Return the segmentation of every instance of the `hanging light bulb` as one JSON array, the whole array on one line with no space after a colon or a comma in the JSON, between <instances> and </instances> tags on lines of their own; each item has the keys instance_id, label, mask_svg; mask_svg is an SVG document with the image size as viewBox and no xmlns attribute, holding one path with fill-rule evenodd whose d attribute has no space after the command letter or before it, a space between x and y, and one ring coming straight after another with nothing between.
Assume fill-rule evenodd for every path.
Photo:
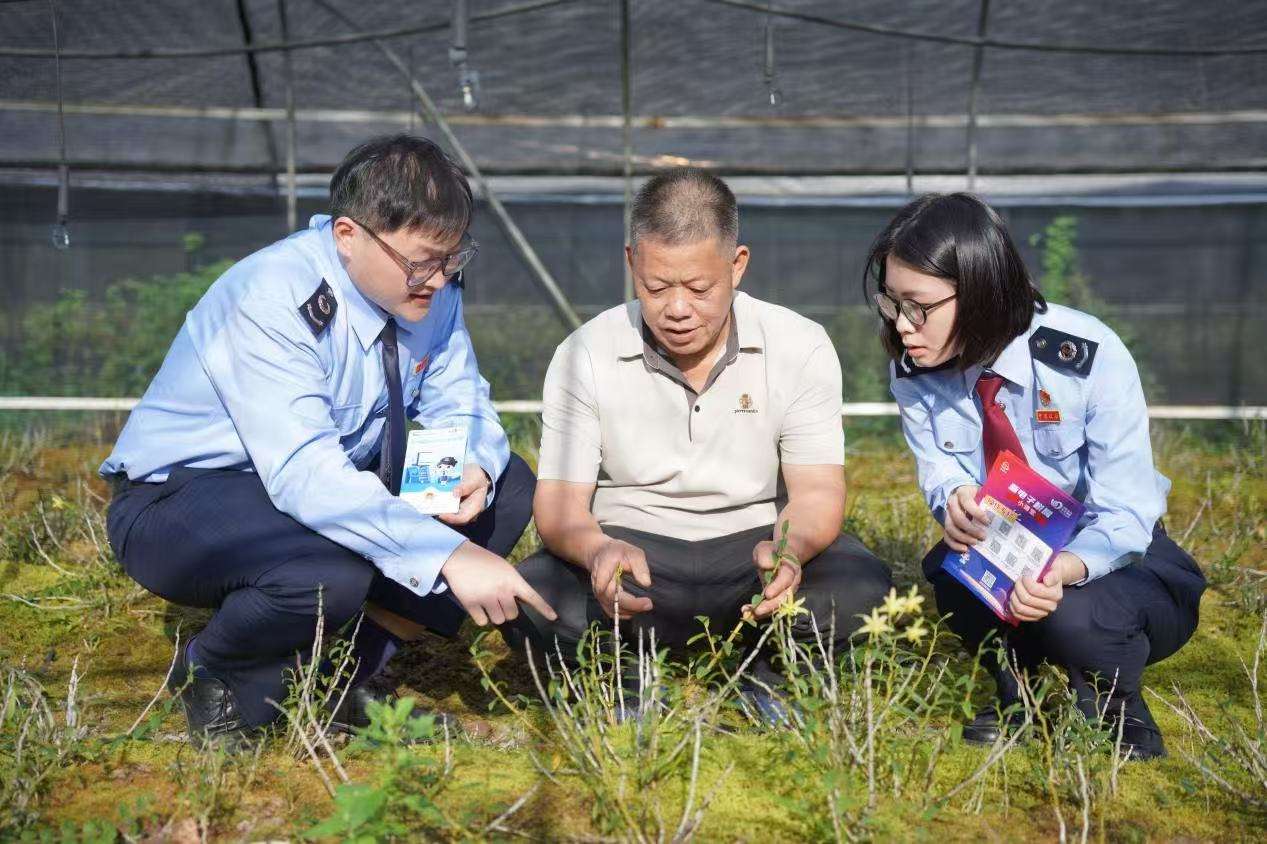
<instances>
[{"instance_id":1,"label":"hanging light bulb","mask_svg":"<svg viewBox=\"0 0 1267 844\"><path fill-rule=\"evenodd\" d=\"M779 84L775 60L774 25L773 20L768 20L765 29L765 45L764 78L769 103L771 107L777 107L783 103L783 93Z\"/></svg>"},{"instance_id":2,"label":"hanging light bulb","mask_svg":"<svg viewBox=\"0 0 1267 844\"><path fill-rule=\"evenodd\" d=\"M464 108L468 111L475 111L479 106L479 72L467 66L467 32L469 20L468 0L454 0L452 23L452 41L449 51L449 57L452 65L458 72L458 82Z\"/></svg>"}]
</instances>

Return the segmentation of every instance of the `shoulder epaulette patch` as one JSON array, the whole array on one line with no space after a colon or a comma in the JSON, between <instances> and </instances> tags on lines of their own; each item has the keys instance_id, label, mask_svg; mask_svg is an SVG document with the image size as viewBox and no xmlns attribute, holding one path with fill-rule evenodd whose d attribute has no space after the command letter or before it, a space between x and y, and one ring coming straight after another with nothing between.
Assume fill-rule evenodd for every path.
<instances>
[{"instance_id":1,"label":"shoulder epaulette patch","mask_svg":"<svg viewBox=\"0 0 1267 844\"><path fill-rule=\"evenodd\" d=\"M938 365L926 368L917 366L905 352L895 363L896 378L905 378L929 374L957 367L959 363L956 356Z\"/></svg>"},{"instance_id":2,"label":"shoulder epaulette patch","mask_svg":"<svg viewBox=\"0 0 1267 844\"><path fill-rule=\"evenodd\" d=\"M321 284L310 298L299 307L299 312L315 336L319 336L328 326L333 319L338 307L331 288L327 281L322 279Z\"/></svg>"},{"instance_id":3,"label":"shoulder epaulette patch","mask_svg":"<svg viewBox=\"0 0 1267 844\"><path fill-rule=\"evenodd\" d=\"M1029 344L1033 358L1058 369L1071 371L1080 375L1087 375L1091 370L1098 347L1098 343L1044 326L1037 329L1030 337Z\"/></svg>"}]
</instances>

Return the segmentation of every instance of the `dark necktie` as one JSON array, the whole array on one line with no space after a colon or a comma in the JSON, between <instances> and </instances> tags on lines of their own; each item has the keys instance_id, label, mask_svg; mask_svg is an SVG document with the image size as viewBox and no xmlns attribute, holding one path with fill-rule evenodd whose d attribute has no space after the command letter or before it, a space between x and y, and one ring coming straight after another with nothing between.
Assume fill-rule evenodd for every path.
<instances>
[{"instance_id":1,"label":"dark necktie","mask_svg":"<svg viewBox=\"0 0 1267 844\"><path fill-rule=\"evenodd\" d=\"M397 343L397 325L390 317L380 335L383 367L388 391L388 408L379 459L378 476L393 495L399 494L401 483L405 450L405 423L402 388Z\"/></svg>"},{"instance_id":2,"label":"dark necktie","mask_svg":"<svg viewBox=\"0 0 1267 844\"><path fill-rule=\"evenodd\" d=\"M1010 451L1023 462L1027 462L1022 446L1001 402L997 401L997 396L1004 381L1003 377L992 373L983 373L977 381L976 390L981 399L983 416L983 443L985 455L985 470L990 470L998 453L1004 450Z\"/></svg>"}]
</instances>

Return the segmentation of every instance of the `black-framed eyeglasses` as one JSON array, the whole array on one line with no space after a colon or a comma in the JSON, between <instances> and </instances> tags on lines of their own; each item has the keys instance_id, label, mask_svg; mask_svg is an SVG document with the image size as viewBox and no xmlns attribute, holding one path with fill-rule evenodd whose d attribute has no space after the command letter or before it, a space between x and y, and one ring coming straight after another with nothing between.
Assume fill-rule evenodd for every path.
<instances>
[{"instance_id":1,"label":"black-framed eyeglasses","mask_svg":"<svg viewBox=\"0 0 1267 844\"><path fill-rule=\"evenodd\" d=\"M358 221L353 220L402 268L406 275L406 286L411 289L421 287L438 272L442 272L447 281L458 273L477 255L479 244L468 233L464 233L456 250L446 255L415 262L408 259L380 238L373 230Z\"/></svg>"},{"instance_id":2,"label":"black-framed eyeglasses","mask_svg":"<svg viewBox=\"0 0 1267 844\"><path fill-rule=\"evenodd\" d=\"M944 304L956 298L957 293L936 302L926 305L907 299L897 300L881 289L872 296L881 314L884 318L895 322L900 312L913 326L918 328L926 322L929 313Z\"/></svg>"}]
</instances>

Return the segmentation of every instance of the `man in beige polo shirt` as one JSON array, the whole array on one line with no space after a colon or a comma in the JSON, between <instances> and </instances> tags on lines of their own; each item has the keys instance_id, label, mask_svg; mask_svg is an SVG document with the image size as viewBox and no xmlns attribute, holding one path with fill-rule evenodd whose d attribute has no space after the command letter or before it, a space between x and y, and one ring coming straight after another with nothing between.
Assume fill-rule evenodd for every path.
<instances>
[{"instance_id":1,"label":"man in beige polo shirt","mask_svg":"<svg viewBox=\"0 0 1267 844\"><path fill-rule=\"evenodd\" d=\"M774 567L774 547L784 521L789 522L788 549L799 562L781 564L754 615L767 618L790 594L803 599L825 632L834 612L837 635L843 642L860 624L858 617L883 600L891 585L890 570L854 537L840 534L845 498L840 364L830 339L818 323L736 291L749 260L749 248L738 244L738 214L734 196L722 180L699 170L683 169L653 177L636 196L627 253L638 300L604 312L573 333L557 349L544 384L543 430L533 515L545 548L522 563L518 571L559 613L554 623L528 610L527 636L550 645L557 636L567 653L592 621L609 623L615 609L635 627L655 627L658 642L676 646L702 630L696 616L707 615L714 630L728 630L761 587L760 575Z\"/></svg>"}]
</instances>

